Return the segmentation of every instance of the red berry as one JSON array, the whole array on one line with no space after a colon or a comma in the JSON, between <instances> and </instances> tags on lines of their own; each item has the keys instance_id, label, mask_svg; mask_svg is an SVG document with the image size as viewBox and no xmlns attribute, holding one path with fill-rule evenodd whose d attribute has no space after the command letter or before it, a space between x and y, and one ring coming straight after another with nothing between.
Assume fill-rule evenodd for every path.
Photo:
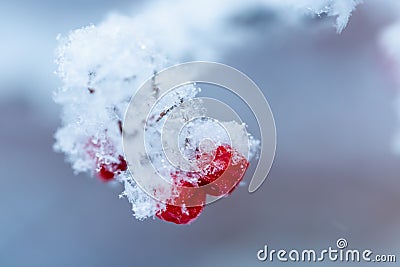
<instances>
[{"instance_id":1,"label":"red berry","mask_svg":"<svg viewBox=\"0 0 400 267\"><path fill-rule=\"evenodd\" d=\"M167 204L165 210L157 212L156 216L160 219L165 221L172 222L176 224L188 224L194 221L200 215L204 208L204 206L197 206L184 208L180 206L170 205L172 204Z\"/></svg>"},{"instance_id":2,"label":"red berry","mask_svg":"<svg viewBox=\"0 0 400 267\"><path fill-rule=\"evenodd\" d=\"M87 155L91 158L95 160L96 164L95 167L95 171L96 175L101 181L106 182L110 181L118 174L122 172L127 170L127 163L124 158L124 157L120 155L116 156L115 148L113 146L107 139L104 141L97 140L96 143L94 137L92 137L86 145L85 147ZM113 158L117 158L117 160L112 161Z\"/></svg>"},{"instance_id":3,"label":"red berry","mask_svg":"<svg viewBox=\"0 0 400 267\"><path fill-rule=\"evenodd\" d=\"M249 163L246 158L235 150L229 145L219 145L216 150L213 161L206 166L202 171L202 175L200 176L198 184L202 186L210 185L206 187L206 193L215 196L221 196L229 194L234 190L242 179L249 165Z\"/></svg>"},{"instance_id":4,"label":"red berry","mask_svg":"<svg viewBox=\"0 0 400 267\"><path fill-rule=\"evenodd\" d=\"M188 172L178 171L170 175L178 186L179 194L171 202L166 204L166 209L161 211L157 212L156 216L160 219L178 224L187 224L192 222L200 215L204 208L206 194L217 196L221 196L229 194L234 190L242 179L249 165L249 163L245 157L228 145L219 145L213 154L213 158L208 155L195 156L202 171L198 172ZM197 184L184 181L188 179L197 180ZM202 161L206 158L213 160L206 165L207 161ZM184 205L190 203L193 205ZM192 188L192 190L187 190Z\"/></svg>"},{"instance_id":5,"label":"red berry","mask_svg":"<svg viewBox=\"0 0 400 267\"><path fill-rule=\"evenodd\" d=\"M203 167L202 174L201 178L199 180L199 184L200 186L208 184L213 182L221 176L226 170L228 166L232 156L232 151L230 147L226 146L218 146L215 152L214 158L210 163Z\"/></svg>"},{"instance_id":6,"label":"red berry","mask_svg":"<svg viewBox=\"0 0 400 267\"><path fill-rule=\"evenodd\" d=\"M177 184L184 187L178 187L178 190L182 190L179 192L178 196L171 201L171 204L167 203L165 210L161 210L156 213L157 217L162 220L172 222L176 224L188 224L194 221L200 215L204 208L205 199L206 195L202 191L190 190L183 190L185 188L197 188L198 186L193 184L186 181L178 181ZM195 201L195 203L201 204L197 206L185 206L185 203L190 203L191 201Z\"/></svg>"},{"instance_id":7,"label":"red berry","mask_svg":"<svg viewBox=\"0 0 400 267\"><path fill-rule=\"evenodd\" d=\"M127 164L124 158L120 155L119 157L118 155L118 162L114 162L107 164L105 162L101 163L98 162L99 169L97 170L96 171L97 177L101 180L105 182L107 182L113 179L115 175L127 170Z\"/></svg>"},{"instance_id":8,"label":"red berry","mask_svg":"<svg viewBox=\"0 0 400 267\"><path fill-rule=\"evenodd\" d=\"M105 182L112 180L114 177L114 172L109 171L105 165L101 165L100 168L101 169L97 171L97 177L101 180Z\"/></svg>"}]
</instances>

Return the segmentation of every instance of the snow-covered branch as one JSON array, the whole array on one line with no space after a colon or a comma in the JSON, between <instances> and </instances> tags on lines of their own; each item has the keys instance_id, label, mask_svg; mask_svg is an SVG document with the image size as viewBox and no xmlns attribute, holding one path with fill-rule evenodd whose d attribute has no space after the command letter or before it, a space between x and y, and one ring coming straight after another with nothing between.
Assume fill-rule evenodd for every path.
<instances>
[{"instance_id":1,"label":"snow-covered branch","mask_svg":"<svg viewBox=\"0 0 400 267\"><path fill-rule=\"evenodd\" d=\"M164 206L150 197L138 187L127 172L127 164L123 156L121 137L125 111L133 94L140 84L163 68L187 59L207 60L206 59L218 60L220 55L219 51L238 43L244 32L235 31L235 27L229 23L232 18L255 7L272 10L282 18L281 23L299 23L301 17L305 14L319 15L323 14L336 17L336 31L341 32L346 25L353 10L360 1L356 0L261 0L239 1L222 0L184 1L180 0L175 2L159 1L152 2L137 14L131 17L114 14L98 25L93 25L72 31L67 37L59 37L56 62L58 66L57 75L62 79L63 85L54 94L55 101L63 106L62 119L62 127L57 131L55 149L66 154L68 160L76 172L92 172L105 181L114 180L124 183L125 189L122 195L130 200L135 217L141 219L156 215ZM197 94L197 88L192 86L172 102L192 97ZM226 154L235 154L234 148L220 147ZM169 105L165 104L166 111Z\"/></svg>"}]
</instances>

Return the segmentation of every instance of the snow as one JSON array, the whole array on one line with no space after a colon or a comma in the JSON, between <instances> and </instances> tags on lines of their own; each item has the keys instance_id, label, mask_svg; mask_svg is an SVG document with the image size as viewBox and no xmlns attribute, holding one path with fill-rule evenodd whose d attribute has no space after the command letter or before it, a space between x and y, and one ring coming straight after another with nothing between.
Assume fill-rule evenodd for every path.
<instances>
[{"instance_id":1,"label":"snow","mask_svg":"<svg viewBox=\"0 0 400 267\"><path fill-rule=\"evenodd\" d=\"M54 95L54 100L63 106L62 121L63 125L56 133L55 150L65 153L75 172L86 172L93 173L98 161L111 162L117 162L119 155L123 155L121 133L118 124L124 121L124 114L132 96L143 81L149 78L156 72L171 63L163 54L154 50L152 42L147 40L145 31L129 23L121 24L121 20L111 20L96 27L92 25L72 32L65 38L60 38L60 45L57 51L58 76L62 79L63 85ZM162 111L194 98L201 90L193 85L187 85L176 89L165 95L160 97L155 94L151 97L145 95L141 102L144 106L157 101L150 114L140 114L140 108L137 117L148 117L146 127L146 151L152 165L156 166L158 173L163 175L167 180L177 166L166 166L168 161L164 155L164 147L160 145L162 128L166 119L170 114L160 118ZM141 219L154 216L156 211L162 208L162 204L149 196L139 188L132 178L129 172L123 172L115 178L124 185L125 189L121 196L125 196L132 205L132 209L136 218ZM172 118L182 123L189 117L202 115L203 109L200 102L196 105L186 105L178 112L174 112ZM138 169L132 170L141 179L148 179L157 174L152 169L144 168L142 172ZM200 137L213 132L212 125L198 128L203 132L193 139L192 147L198 145ZM164 193L163 199L170 198L174 188L161 188L156 183L153 187ZM137 118L135 122L127 131L136 131L143 128L143 120ZM228 141L220 133L215 131L209 138L220 143ZM257 143L251 142L252 147L251 151L255 151ZM175 136L166 136L165 140L175 140ZM230 128L234 127L238 123L230 122ZM245 142L247 140L239 139L237 143ZM199 126L189 125L189 129ZM143 142L139 138L136 142Z\"/></svg>"},{"instance_id":2,"label":"snow","mask_svg":"<svg viewBox=\"0 0 400 267\"><path fill-rule=\"evenodd\" d=\"M319 16L325 14L328 16L336 17L336 22L335 26L338 33L341 33L347 25L350 17L356 6L362 3L362 0L304 0L300 1L294 0L288 0L284 1L278 1L285 5L290 5L298 9L302 10L307 9L313 14Z\"/></svg>"},{"instance_id":3,"label":"snow","mask_svg":"<svg viewBox=\"0 0 400 267\"><path fill-rule=\"evenodd\" d=\"M255 0L243 2L225 0L192 2L178 0L174 4L159 1L148 4L146 9L133 17L114 14L98 25L92 25L72 31L65 37L59 37L59 45L56 52L57 74L62 81L62 86L54 94L54 100L62 106L62 126L55 135L55 150L65 153L75 172L94 172L97 159L103 159L109 162L118 162L118 155L123 155L121 134L119 126L124 120L124 114L132 96L145 80L164 68L188 58L199 59L218 59L218 52L221 48L234 45L241 36L237 34L220 38L230 26L224 22L247 6L255 5L288 12L297 19L299 14L310 12L317 15L322 13L337 17L336 24L337 31L341 32L347 23L351 13L359 1L330 1L326 0L312 1L277 1ZM162 97L153 108L148 117L146 128L146 149L152 165L156 167L158 173L166 179L176 166L169 165L160 142L166 116L157 120L157 115L167 108L194 98L200 90L194 85L189 85L177 89ZM210 121L205 123L193 122L187 125L187 133L191 133L188 149L198 146L204 138L213 140L217 144L226 143L228 138L227 131L234 148L251 158L257 154L260 143L245 132L245 125L234 122L223 122L221 127L215 128L215 124ZM135 183L128 171L117 175L116 180L122 183L125 189L121 195L130 201L135 218L141 219L153 216L164 205L149 196ZM196 105L187 106L180 109L180 113L175 112L175 124L183 123L188 114L201 116L203 109L200 102ZM143 168L143 171L133 170L139 179L145 179L157 174L149 168ZM158 189L168 198L173 192L173 187ZM138 120L129 131L136 131L143 128L142 121ZM166 136L163 140L175 140L176 136ZM200 8L206 8L207 12L192 12ZM151 103L154 99L143 99L143 104ZM95 156L90 152L95 147Z\"/></svg>"}]
</instances>

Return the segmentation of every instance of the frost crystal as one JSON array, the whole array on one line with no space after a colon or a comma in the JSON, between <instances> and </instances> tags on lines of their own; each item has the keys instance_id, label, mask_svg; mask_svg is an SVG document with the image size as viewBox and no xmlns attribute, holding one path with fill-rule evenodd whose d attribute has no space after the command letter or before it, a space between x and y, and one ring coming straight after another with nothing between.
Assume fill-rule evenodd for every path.
<instances>
[{"instance_id":1,"label":"frost crystal","mask_svg":"<svg viewBox=\"0 0 400 267\"><path fill-rule=\"evenodd\" d=\"M362 3L362 0L305 0L301 1L289 0L287 1L302 8L307 8L313 13L319 16L323 14L336 17L336 28L338 33L341 33L348 23L350 17L355 8L358 4Z\"/></svg>"}]
</instances>

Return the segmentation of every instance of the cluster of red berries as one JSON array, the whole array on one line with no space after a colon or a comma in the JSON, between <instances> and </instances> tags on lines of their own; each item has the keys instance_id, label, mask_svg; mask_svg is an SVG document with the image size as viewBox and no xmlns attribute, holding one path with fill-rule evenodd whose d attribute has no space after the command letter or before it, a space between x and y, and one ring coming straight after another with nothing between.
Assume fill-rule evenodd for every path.
<instances>
[{"instance_id":1,"label":"cluster of red berries","mask_svg":"<svg viewBox=\"0 0 400 267\"><path fill-rule=\"evenodd\" d=\"M156 216L162 220L172 222L178 224L187 224L193 221L200 215L204 208L207 194L214 196L223 196L231 194L243 178L244 174L250 164L245 157L239 153L229 145L219 145L212 154L202 155L196 158L201 171L197 172L183 172L179 171L171 175L179 191L171 202L166 204L166 208L157 212ZM127 163L122 155L118 155L116 160L113 156L114 150L108 141L102 146L108 148L109 155L102 155L101 159L98 152L100 144L95 143L91 140L86 147L88 155L96 159L96 176L101 180L105 182L113 180L115 176L127 170ZM200 159L205 157L213 159L209 162L205 162ZM192 180L198 182L188 182L188 177ZM189 202L197 205L184 205ZM193 190L181 190L184 188L188 188ZM115 160L107 160L108 157Z\"/></svg>"},{"instance_id":2,"label":"cluster of red berries","mask_svg":"<svg viewBox=\"0 0 400 267\"><path fill-rule=\"evenodd\" d=\"M215 196L222 196L229 195L237 186L242 179L249 165L247 159L236 151L229 145L221 145L216 148L212 161L205 164L199 159L199 166L202 171L185 173L179 172L173 175L174 180L176 180L178 185L185 187L193 188L199 190L184 191L184 196L178 195L179 201L173 201L173 204L166 204L166 209L160 211L155 215L160 219L178 224L187 224L193 221L200 215L203 210L207 194ZM191 178L196 177L197 183L182 182L183 175ZM182 202L184 204L189 202L197 204L194 206L182 207Z\"/></svg>"}]
</instances>

